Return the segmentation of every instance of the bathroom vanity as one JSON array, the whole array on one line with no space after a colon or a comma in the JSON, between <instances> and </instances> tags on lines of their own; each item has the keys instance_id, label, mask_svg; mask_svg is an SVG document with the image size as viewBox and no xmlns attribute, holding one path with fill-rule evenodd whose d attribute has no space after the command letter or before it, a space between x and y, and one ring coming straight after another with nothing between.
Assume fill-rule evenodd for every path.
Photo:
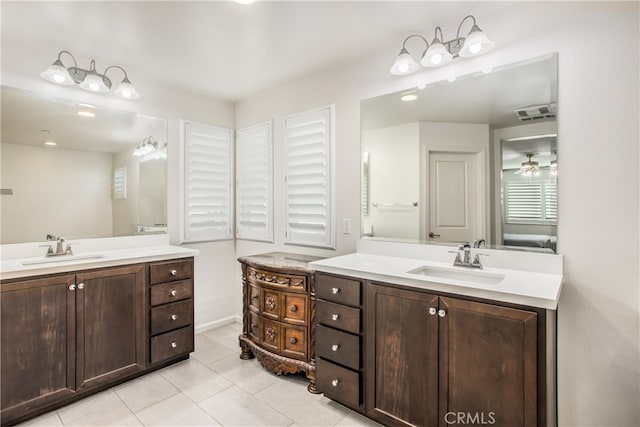
<instances>
[{"instance_id":1,"label":"bathroom vanity","mask_svg":"<svg viewBox=\"0 0 640 427\"><path fill-rule=\"evenodd\" d=\"M314 271L308 263L321 258L294 254L276 252L257 255L240 257L242 272L243 298L243 331L239 338L242 351L240 357L245 360L256 357L265 368L278 375L304 372L310 382L308 388L310 392L316 393L313 320L315 309Z\"/></svg>"},{"instance_id":2,"label":"bathroom vanity","mask_svg":"<svg viewBox=\"0 0 640 427\"><path fill-rule=\"evenodd\" d=\"M433 252L423 258L410 250L404 258L397 246L394 251L398 256L383 255L383 251L368 253L357 253L314 262L318 312L316 332L316 381L319 392L385 425L445 425L465 419L467 423L513 426L556 426L555 379L555 312L561 287L561 256L543 255L534 260L538 254L491 253L496 265L505 260L526 270L491 267L474 270L457 267L443 260L450 256L444 248L430 247L421 250ZM542 271L533 271L536 264Z\"/></svg>"},{"instance_id":3,"label":"bathroom vanity","mask_svg":"<svg viewBox=\"0 0 640 427\"><path fill-rule=\"evenodd\" d=\"M198 251L166 245L158 247L104 251L94 257L64 258L53 260L34 258L2 261L1 304L2 378L1 413L2 425L12 425L124 381L187 358L194 348L193 298L194 259Z\"/></svg>"}]
</instances>

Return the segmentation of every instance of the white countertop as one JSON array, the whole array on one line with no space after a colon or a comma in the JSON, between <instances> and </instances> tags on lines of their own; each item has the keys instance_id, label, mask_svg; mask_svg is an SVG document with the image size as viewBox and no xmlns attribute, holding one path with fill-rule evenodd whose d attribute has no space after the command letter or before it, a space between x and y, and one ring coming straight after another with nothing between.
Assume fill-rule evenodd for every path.
<instances>
[{"instance_id":1,"label":"white countertop","mask_svg":"<svg viewBox=\"0 0 640 427\"><path fill-rule=\"evenodd\" d=\"M177 258L192 257L199 254L198 250L166 244L166 245L113 249L79 253L73 256L66 256L46 258L42 256L11 259L3 259L1 263L0 280L28 277L105 267L133 264Z\"/></svg>"},{"instance_id":2,"label":"white countertop","mask_svg":"<svg viewBox=\"0 0 640 427\"><path fill-rule=\"evenodd\" d=\"M401 285L422 289L468 296L555 310L557 306L562 284L562 275L501 268L484 268L479 274L491 274L503 275L504 279L499 284L485 284L457 279L412 274L407 272L424 266L448 269L458 269L463 272L471 270L465 267L452 267L452 263L429 260L363 253L353 253L347 255L315 261L309 264L317 271L324 272Z\"/></svg>"}]
</instances>

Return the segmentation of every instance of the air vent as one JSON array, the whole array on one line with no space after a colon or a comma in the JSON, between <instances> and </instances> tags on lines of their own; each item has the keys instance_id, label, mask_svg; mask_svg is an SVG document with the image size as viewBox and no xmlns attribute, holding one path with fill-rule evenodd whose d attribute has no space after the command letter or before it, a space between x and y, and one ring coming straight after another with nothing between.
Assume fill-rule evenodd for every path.
<instances>
[{"instance_id":1,"label":"air vent","mask_svg":"<svg viewBox=\"0 0 640 427\"><path fill-rule=\"evenodd\" d=\"M530 121L556 117L556 104L554 103L552 104L534 105L530 106L522 107L515 110L515 113L519 120L524 121Z\"/></svg>"}]
</instances>

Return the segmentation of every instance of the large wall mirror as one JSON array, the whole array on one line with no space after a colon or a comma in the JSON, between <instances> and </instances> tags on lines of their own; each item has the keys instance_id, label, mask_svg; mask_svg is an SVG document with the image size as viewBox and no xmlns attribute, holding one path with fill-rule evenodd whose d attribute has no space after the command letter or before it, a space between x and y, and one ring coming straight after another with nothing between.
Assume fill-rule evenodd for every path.
<instances>
[{"instance_id":1,"label":"large wall mirror","mask_svg":"<svg viewBox=\"0 0 640 427\"><path fill-rule=\"evenodd\" d=\"M362 238L367 239L442 244L472 243L480 247L528 250L554 253L557 249L557 55L555 54L428 85L361 101L362 201Z\"/></svg>"},{"instance_id":2,"label":"large wall mirror","mask_svg":"<svg viewBox=\"0 0 640 427\"><path fill-rule=\"evenodd\" d=\"M134 113L106 109L9 87L1 86L1 93L1 234L0 243L5 244L45 241L47 234L72 239L123 236L167 232L166 207L167 182L166 151L167 132L165 119Z\"/></svg>"}]
</instances>

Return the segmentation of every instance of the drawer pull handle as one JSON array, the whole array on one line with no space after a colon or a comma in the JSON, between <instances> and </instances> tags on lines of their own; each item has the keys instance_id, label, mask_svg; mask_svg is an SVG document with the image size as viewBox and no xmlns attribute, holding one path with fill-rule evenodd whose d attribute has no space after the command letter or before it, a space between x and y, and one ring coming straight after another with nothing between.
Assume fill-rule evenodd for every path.
<instances>
[{"instance_id":1,"label":"drawer pull handle","mask_svg":"<svg viewBox=\"0 0 640 427\"><path fill-rule=\"evenodd\" d=\"M431 315L435 315L437 313L437 309L434 307L430 307L429 310L429 314Z\"/></svg>"},{"instance_id":2,"label":"drawer pull handle","mask_svg":"<svg viewBox=\"0 0 640 427\"><path fill-rule=\"evenodd\" d=\"M335 321L339 319L339 314L333 314L331 317L333 321Z\"/></svg>"},{"instance_id":3,"label":"drawer pull handle","mask_svg":"<svg viewBox=\"0 0 640 427\"><path fill-rule=\"evenodd\" d=\"M337 379L335 379L331 381L331 385L334 387L337 387L339 383L339 380Z\"/></svg>"},{"instance_id":4,"label":"drawer pull handle","mask_svg":"<svg viewBox=\"0 0 640 427\"><path fill-rule=\"evenodd\" d=\"M290 311L294 313L298 311L298 307L296 305L292 305L290 308Z\"/></svg>"},{"instance_id":5,"label":"drawer pull handle","mask_svg":"<svg viewBox=\"0 0 640 427\"><path fill-rule=\"evenodd\" d=\"M446 311L444 309L440 309L439 311L438 309L438 316L441 317L445 317L446 315Z\"/></svg>"},{"instance_id":6,"label":"drawer pull handle","mask_svg":"<svg viewBox=\"0 0 640 427\"><path fill-rule=\"evenodd\" d=\"M178 316L176 314L172 314L171 317L171 319L172 321L177 320Z\"/></svg>"},{"instance_id":7,"label":"drawer pull handle","mask_svg":"<svg viewBox=\"0 0 640 427\"><path fill-rule=\"evenodd\" d=\"M251 296L252 300L258 300L259 298L259 296L257 295L253 295Z\"/></svg>"},{"instance_id":8,"label":"drawer pull handle","mask_svg":"<svg viewBox=\"0 0 640 427\"><path fill-rule=\"evenodd\" d=\"M331 350L335 352L339 349L339 345L338 344L334 344L333 346L332 344Z\"/></svg>"},{"instance_id":9,"label":"drawer pull handle","mask_svg":"<svg viewBox=\"0 0 640 427\"><path fill-rule=\"evenodd\" d=\"M177 295L177 291L175 290L171 290L170 294L171 296L175 296Z\"/></svg>"},{"instance_id":10,"label":"drawer pull handle","mask_svg":"<svg viewBox=\"0 0 640 427\"><path fill-rule=\"evenodd\" d=\"M172 348L176 348L177 347L177 343L175 342L171 342L171 346Z\"/></svg>"},{"instance_id":11,"label":"drawer pull handle","mask_svg":"<svg viewBox=\"0 0 640 427\"><path fill-rule=\"evenodd\" d=\"M251 324L251 326L252 330L258 329L257 328L257 324Z\"/></svg>"},{"instance_id":12,"label":"drawer pull handle","mask_svg":"<svg viewBox=\"0 0 640 427\"><path fill-rule=\"evenodd\" d=\"M176 276L177 275L177 271L176 269L172 269L170 272L170 273L172 276Z\"/></svg>"},{"instance_id":13,"label":"drawer pull handle","mask_svg":"<svg viewBox=\"0 0 640 427\"><path fill-rule=\"evenodd\" d=\"M337 294L340 290L339 288L335 287L332 288L332 293L335 294Z\"/></svg>"},{"instance_id":14,"label":"drawer pull handle","mask_svg":"<svg viewBox=\"0 0 640 427\"><path fill-rule=\"evenodd\" d=\"M290 339L290 343L292 344L296 344L298 342L297 338L293 337Z\"/></svg>"}]
</instances>

